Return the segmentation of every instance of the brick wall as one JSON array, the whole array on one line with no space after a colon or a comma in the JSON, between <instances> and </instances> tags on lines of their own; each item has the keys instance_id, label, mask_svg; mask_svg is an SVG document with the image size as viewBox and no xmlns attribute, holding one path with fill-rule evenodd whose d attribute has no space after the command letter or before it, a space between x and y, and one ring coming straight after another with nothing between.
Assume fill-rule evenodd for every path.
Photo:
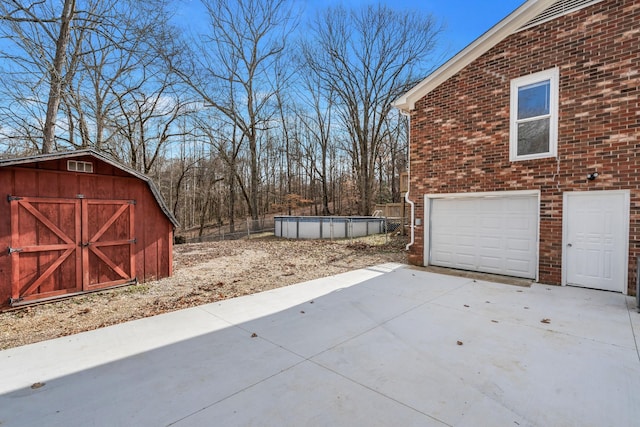
<instances>
[{"instance_id":1,"label":"brick wall","mask_svg":"<svg viewBox=\"0 0 640 427\"><path fill-rule=\"evenodd\" d=\"M561 284L562 228L562 194L569 191L630 189L631 195L629 261L629 289L633 294L635 287L635 261L640 249L640 0L620 0L602 2L510 36L417 102L411 115L410 178L410 197L416 204L416 218L424 218L423 195L427 193L446 193L535 189L541 190L539 277L542 283ZM509 162L509 120L510 80L554 67L560 68L559 96L558 157L516 162ZM410 263L422 265L424 225L415 229L416 241L409 253ZM600 176L594 181L586 181L586 173L598 170Z\"/></svg>"}]
</instances>

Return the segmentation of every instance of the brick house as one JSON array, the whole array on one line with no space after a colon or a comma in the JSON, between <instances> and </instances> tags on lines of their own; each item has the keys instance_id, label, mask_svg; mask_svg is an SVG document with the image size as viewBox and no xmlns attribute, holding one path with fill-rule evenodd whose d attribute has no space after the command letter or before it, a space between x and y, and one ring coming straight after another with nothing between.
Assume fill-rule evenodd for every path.
<instances>
[{"instance_id":1,"label":"brick house","mask_svg":"<svg viewBox=\"0 0 640 427\"><path fill-rule=\"evenodd\" d=\"M640 0L529 0L396 101L395 106L410 116L410 187L407 199L413 206L412 239L409 245L409 262L418 265L433 265L529 278L547 284L579 286L634 294L636 286L636 260L640 253Z\"/></svg>"}]
</instances>

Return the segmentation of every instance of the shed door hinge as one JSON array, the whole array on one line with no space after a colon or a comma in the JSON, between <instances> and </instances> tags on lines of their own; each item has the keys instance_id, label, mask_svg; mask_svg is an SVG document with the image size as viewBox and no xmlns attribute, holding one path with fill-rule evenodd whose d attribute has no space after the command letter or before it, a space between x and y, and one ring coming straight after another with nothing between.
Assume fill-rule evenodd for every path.
<instances>
[{"instance_id":1,"label":"shed door hinge","mask_svg":"<svg viewBox=\"0 0 640 427\"><path fill-rule=\"evenodd\" d=\"M23 300L25 298L21 297L18 297L20 298L9 298L9 305L12 306L16 303L17 303Z\"/></svg>"},{"instance_id":2,"label":"shed door hinge","mask_svg":"<svg viewBox=\"0 0 640 427\"><path fill-rule=\"evenodd\" d=\"M21 248L16 248L8 247L8 254L11 255L13 253L18 253L23 251L23 249Z\"/></svg>"},{"instance_id":3,"label":"shed door hinge","mask_svg":"<svg viewBox=\"0 0 640 427\"><path fill-rule=\"evenodd\" d=\"M17 201L22 200L24 199L21 197L9 195L8 194L7 199L9 202L13 201Z\"/></svg>"},{"instance_id":4,"label":"shed door hinge","mask_svg":"<svg viewBox=\"0 0 640 427\"><path fill-rule=\"evenodd\" d=\"M128 204L136 206L134 205L138 204L136 202L136 200L130 200L129 199Z\"/></svg>"}]
</instances>

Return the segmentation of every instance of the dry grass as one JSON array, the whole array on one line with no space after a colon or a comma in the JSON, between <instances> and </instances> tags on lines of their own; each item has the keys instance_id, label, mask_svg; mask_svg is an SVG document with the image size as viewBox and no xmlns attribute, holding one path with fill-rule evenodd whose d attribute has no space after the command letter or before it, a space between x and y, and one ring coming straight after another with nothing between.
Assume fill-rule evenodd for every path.
<instances>
[{"instance_id":1,"label":"dry grass","mask_svg":"<svg viewBox=\"0 0 640 427\"><path fill-rule=\"evenodd\" d=\"M0 350L73 334L144 317L258 292L386 262L405 262L404 237L387 238L382 235L351 240L333 241L298 241L278 239L271 236L248 240L179 245L174 249L174 276L160 280L66 299L51 303L23 308L19 310L0 313Z\"/></svg>"}]
</instances>

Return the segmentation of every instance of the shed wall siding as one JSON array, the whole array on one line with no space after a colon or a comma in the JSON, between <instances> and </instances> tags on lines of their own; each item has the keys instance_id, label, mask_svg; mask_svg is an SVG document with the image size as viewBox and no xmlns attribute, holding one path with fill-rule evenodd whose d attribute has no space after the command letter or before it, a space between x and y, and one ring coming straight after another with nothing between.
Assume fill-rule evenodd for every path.
<instances>
[{"instance_id":1,"label":"shed wall siding","mask_svg":"<svg viewBox=\"0 0 640 427\"><path fill-rule=\"evenodd\" d=\"M635 257L640 254L640 91L640 0L625 0L603 2L512 35L417 102L411 115L410 176L410 196L416 204L416 218L425 218L422 194L536 189L541 191L539 267L539 281L552 284L561 284L562 224L562 193L571 191L630 189L631 193L629 260L629 291L635 288ZM510 80L558 66L560 70L558 157L516 162L509 162L509 122ZM410 251L409 260L415 264L423 264L424 225L416 226L416 240ZM597 170L600 175L595 181L587 181L586 174Z\"/></svg>"}]
</instances>

